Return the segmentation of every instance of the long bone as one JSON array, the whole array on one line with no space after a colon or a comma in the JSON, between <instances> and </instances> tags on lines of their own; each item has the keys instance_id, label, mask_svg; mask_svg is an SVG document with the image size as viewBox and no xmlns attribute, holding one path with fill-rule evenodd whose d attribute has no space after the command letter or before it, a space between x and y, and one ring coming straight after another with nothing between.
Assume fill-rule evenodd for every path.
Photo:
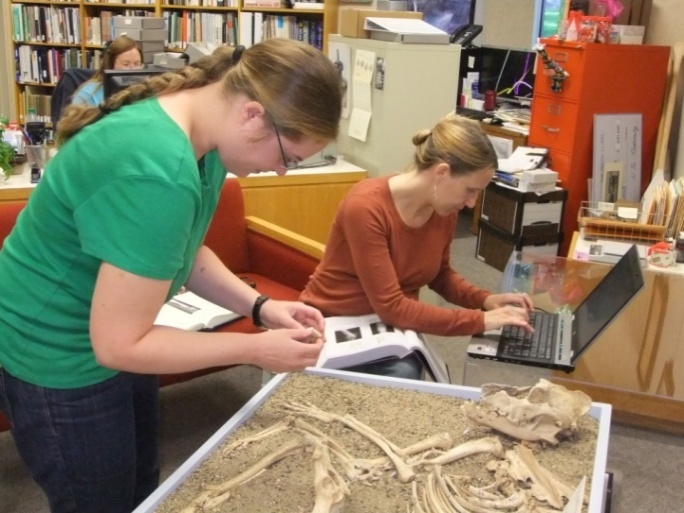
<instances>
[{"instance_id":1,"label":"long bone","mask_svg":"<svg viewBox=\"0 0 684 513\"><path fill-rule=\"evenodd\" d=\"M503 446L498 438L490 437L478 439L465 442L434 458L428 459L423 459L413 463L416 465L445 465L474 454L485 453L489 453L501 458L504 454Z\"/></svg>"},{"instance_id":2,"label":"long bone","mask_svg":"<svg viewBox=\"0 0 684 513\"><path fill-rule=\"evenodd\" d=\"M312 405L305 405L291 402L285 405L287 409L297 414L310 416L326 423L338 421L365 437L377 445L387 456L395 467L398 480L402 483L407 483L415 479L415 473L411 467L397 454L396 450L401 450L397 446L378 433L368 426L348 415L341 415L323 411Z\"/></svg>"},{"instance_id":3,"label":"long bone","mask_svg":"<svg viewBox=\"0 0 684 513\"><path fill-rule=\"evenodd\" d=\"M332 465L327 443L317 437L310 435L306 435L314 447L313 459L314 461L314 478L315 500L312 513L342 513L347 498L351 493L349 487Z\"/></svg>"}]
</instances>

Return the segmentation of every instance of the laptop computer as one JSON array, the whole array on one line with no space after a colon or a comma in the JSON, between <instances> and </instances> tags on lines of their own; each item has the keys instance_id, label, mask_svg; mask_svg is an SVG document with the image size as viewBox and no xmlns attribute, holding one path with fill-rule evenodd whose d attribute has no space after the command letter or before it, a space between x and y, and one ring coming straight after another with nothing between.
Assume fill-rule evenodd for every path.
<instances>
[{"instance_id":1,"label":"laptop computer","mask_svg":"<svg viewBox=\"0 0 684 513\"><path fill-rule=\"evenodd\" d=\"M488 331L472 339L467 351L469 356L527 365L539 366L571 372L577 359L644 286L639 256L636 246L632 245L629 249L573 312L565 307L554 313L536 311L532 313L536 324L544 318L551 324L548 330L538 327L532 335L523 340L515 334L517 327L507 326L502 329ZM529 354L530 350L539 347L543 348L539 354ZM524 330L518 330L525 334Z\"/></svg>"}]
</instances>

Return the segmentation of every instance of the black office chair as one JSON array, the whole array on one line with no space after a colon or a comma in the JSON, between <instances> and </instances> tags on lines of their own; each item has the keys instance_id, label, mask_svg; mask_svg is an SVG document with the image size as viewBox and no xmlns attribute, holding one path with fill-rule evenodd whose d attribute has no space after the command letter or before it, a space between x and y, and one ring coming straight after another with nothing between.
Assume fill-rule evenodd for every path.
<instances>
[{"instance_id":1,"label":"black office chair","mask_svg":"<svg viewBox=\"0 0 684 513\"><path fill-rule=\"evenodd\" d=\"M97 70L82 68L68 68L63 73L55 87L51 99L51 117L52 123L55 128L60 117L63 109L70 104L74 92L85 82L92 78Z\"/></svg>"}]
</instances>

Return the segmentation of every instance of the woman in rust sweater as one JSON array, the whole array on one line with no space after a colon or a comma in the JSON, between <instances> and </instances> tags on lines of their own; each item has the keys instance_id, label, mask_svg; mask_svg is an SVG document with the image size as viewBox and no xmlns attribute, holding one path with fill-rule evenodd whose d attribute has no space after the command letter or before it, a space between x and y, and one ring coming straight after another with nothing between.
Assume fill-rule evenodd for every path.
<instances>
[{"instance_id":1,"label":"woman in rust sweater","mask_svg":"<svg viewBox=\"0 0 684 513\"><path fill-rule=\"evenodd\" d=\"M477 122L453 115L440 120L433 129L420 131L412 137L415 147L414 162L406 173L367 179L358 184L349 192L338 209L322 260L300 297L305 302L316 307L326 316L377 314L384 323L402 329L444 336L470 335L509 324L528 327L528 310L534 306L526 294L494 294L465 280L450 266L450 249L459 211L466 206L473 207L479 194L490 182L497 164L496 154L488 138ZM416 356L355 367L351 370L419 379L422 367ZM446 308L419 302L419 289L426 285L449 302L462 308Z\"/></svg>"}]
</instances>

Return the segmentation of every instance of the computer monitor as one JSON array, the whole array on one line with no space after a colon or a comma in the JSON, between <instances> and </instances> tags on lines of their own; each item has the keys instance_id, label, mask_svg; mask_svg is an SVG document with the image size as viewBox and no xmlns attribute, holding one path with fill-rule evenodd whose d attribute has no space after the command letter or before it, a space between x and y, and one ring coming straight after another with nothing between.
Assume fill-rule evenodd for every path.
<instances>
[{"instance_id":1,"label":"computer monitor","mask_svg":"<svg viewBox=\"0 0 684 513\"><path fill-rule=\"evenodd\" d=\"M479 52L480 64L479 90L483 95L485 91L492 90L496 91L498 103L509 102L520 104L531 101L534 87L536 53L532 51L518 50L503 48L482 46Z\"/></svg>"},{"instance_id":2,"label":"computer monitor","mask_svg":"<svg viewBox=\"0 0 684 513\"><path fill-rule=\"evenodd\" d=\"M463 25L469 25L473 23L475 7L475 0L408 0L407 10L417 12L423 13L423 20L428 23L450 34Z\"/></svg>"},{"instance_id":3,"label":"computer monitor","mask_svg":"<svg viewBox=\"0 0 684 513\"><path fill-rule=\"evenodd\" d=\"M114 94L132 85L142 81L151 76L171 71L173 70L158 68L141 68L143 69L125 70L105 70L103 80L104 97L108 98Z\"/></svg>"}]
</instances>

